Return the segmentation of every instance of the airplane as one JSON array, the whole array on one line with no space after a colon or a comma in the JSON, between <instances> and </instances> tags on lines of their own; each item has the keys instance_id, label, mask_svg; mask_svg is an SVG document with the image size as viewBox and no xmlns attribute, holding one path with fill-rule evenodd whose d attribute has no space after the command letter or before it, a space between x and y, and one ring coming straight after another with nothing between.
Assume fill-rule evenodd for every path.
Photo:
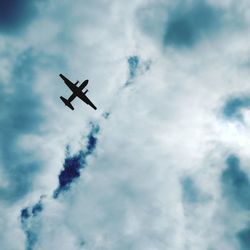
<instances>
[{"instance_id":1,"label":"airplane","mask_svg":"<svg viewBox=\"0 0 250 250\"><path fill-rule=\"evenodd\" d=\"M96 110L97 109L96 107L89 99L86 95L86 94L88 91L89 90L84 90L86 91L82 92L85 87L87 86L88 82L88 80L86 80L78 87L77 85L79 82L73 83L63 75L61 74L59 74L59 75L72 92L73 92L71 96L67 99L62 96L60 96L60 98L64 103L67 106L72 110L74 110L74 108L72 104L71 103L76 97L80 98L82 101L89 105L94 109Z\"/></svg>"}]
</instances>

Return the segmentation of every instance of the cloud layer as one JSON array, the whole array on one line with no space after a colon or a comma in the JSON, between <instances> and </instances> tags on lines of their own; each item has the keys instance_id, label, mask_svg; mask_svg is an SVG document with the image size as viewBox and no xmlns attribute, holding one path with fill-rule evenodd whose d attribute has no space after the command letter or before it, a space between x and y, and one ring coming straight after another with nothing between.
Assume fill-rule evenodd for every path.
<instances>
[{"instance_id":1,"label":"cloud layer","mask_svg":"<svg viewBox=\"0 0 250 250\"><path fill-rule=\"evenodd\" d=\"M249 62L250 48L248 35L250 22L248 1L176 1L86 1L57 1L16 1L0 3L0 46L1 50L0 85L1 108L0 122L1 130L0 173L1 225L1 247L5 250L68 249L115 249L157 249L190 250L211 249L246 250L249 244L249 187L250 183L249 132L250 121L249 104ZM89 79L88 96L99 109L95 112L78 100L74 100L74 113L60 102L59 96L69 97L70 92L58 76L61 72L73 81Z\"/></svg>"}]
</instances>

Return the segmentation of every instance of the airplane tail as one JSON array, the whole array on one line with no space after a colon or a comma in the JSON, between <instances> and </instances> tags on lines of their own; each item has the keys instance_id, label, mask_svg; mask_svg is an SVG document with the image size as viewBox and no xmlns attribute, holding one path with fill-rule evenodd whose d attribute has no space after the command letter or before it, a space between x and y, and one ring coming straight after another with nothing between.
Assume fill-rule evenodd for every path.
<instances>
[{"instance_id":1,"label":"airplane tail","mask_svg":"<svg viewBox=\"0 0 250 250\"><path fill-rule=\"evenodd\" d=\"M74 108L70 102L65 98L61 96L60 95L60 99L64 102L64 104L70 108L72 110L74 110Z\"/></svg>"}]
</instances>

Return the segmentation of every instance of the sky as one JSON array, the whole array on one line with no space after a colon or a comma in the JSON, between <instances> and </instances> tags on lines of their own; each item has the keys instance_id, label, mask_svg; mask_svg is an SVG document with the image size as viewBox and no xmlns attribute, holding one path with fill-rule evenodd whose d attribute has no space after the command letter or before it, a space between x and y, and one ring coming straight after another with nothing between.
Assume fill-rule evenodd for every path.
<instances>
[{"instance_id":1,"label":"sky","mask_svg":"<svg viewBox=\"0 0 250 250\"><path fill-rule=\"evenodd\" d=\"M0 234L1 250L44 250L51 249L74 250L215 250L248 250L250 245L250 30L250 2L246 0L235 1L231 0L137 0L133 1L111 0L21 0L0 0ZM58 97L70 97L70 91L59 77L61 73L74 82L89 79L87 95L97 107L96 111L76 98L73 102L74 111L68 109Z\"/></svg>"}]
</instances>

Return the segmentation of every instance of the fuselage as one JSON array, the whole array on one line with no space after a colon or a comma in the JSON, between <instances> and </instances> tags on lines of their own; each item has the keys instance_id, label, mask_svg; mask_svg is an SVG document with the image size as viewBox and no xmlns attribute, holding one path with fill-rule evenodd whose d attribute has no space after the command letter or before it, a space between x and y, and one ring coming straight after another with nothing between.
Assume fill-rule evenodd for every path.
<instances>
[{"instance_id":1,"label":"fuselage","mask_svg":"<svg viewBox=\"0 0 250 250\"><path fill-rule=\"evenodd\" d=\"M82 93L82 90L80 89L81 88L75 85L73 85L71 90L72 90L73 93L78 96Z\"/></svg>"}]
</instances>

